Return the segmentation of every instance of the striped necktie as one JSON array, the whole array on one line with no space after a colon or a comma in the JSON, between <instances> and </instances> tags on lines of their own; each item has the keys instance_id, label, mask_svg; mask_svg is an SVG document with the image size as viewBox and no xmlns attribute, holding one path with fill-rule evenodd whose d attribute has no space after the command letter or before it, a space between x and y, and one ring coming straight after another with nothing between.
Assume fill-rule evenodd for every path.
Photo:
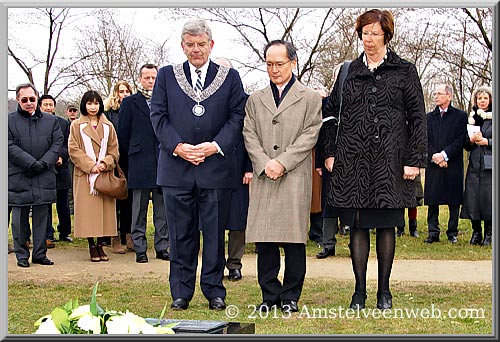
<instances>
[{"instance_id":1,"label":"striped necktie","mask_svg":"<svg viewBox=\"0 0 500 342\"><path fill-rule=\"evenodd\" d=\"M201 71L200 69L196 69L195 71L197 74L197 78L195 86L195 90L198 92L201 92L203 89L201 79Z\"/></svg>"}]
</instances>

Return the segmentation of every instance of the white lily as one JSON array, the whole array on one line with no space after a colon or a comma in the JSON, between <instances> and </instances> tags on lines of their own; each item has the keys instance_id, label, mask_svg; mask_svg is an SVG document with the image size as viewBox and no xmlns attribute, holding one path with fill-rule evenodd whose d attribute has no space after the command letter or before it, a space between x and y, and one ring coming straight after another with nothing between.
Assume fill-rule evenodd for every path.
<instances>
[{"instance_id":1,"label":"white lily","mask_svg":"<svg viewBox=\"0 0 500 342\"><path fill-rule=\"evenodd\" d=\"M73 320L78 319L85 315L90 314L90 305L81 305L83 306L79 306L72 311L69 317L69 320Z\"/></svg>"},{"instance_id":2,"label":"white lily","mask_svg":"<svg viewBox=\"0 0 500 342\"><path fill-rule=\"evenodd\" d=\"M41 323L40 324L35 334L61 334L61 333L57 328L54 323L51 317L49 316L46 320Z\"/></svg>"},{"instance_id":3,"label":"white lily","mask_svg":"<svg viewBox=\"0 0 500 342\"><path fill-rule=\"evenodd\" d=\"M101 334L100 318L89 313L90 314L85 314L81 316L77 323L78 327L83 330L87 331L91 331L94 334Z\"/></svg>"}]
</instances>

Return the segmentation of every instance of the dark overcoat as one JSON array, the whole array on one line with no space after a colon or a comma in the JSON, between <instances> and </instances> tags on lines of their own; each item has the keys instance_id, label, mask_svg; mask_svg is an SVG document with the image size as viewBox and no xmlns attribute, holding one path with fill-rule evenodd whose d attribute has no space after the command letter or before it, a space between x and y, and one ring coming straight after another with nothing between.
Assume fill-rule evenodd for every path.
<instances>
[{"instance_id":1,"label":"dark overcoat","mask_svg":"<svg viewBox=\"0 0 500 342\"><path fill-rule=\"evenodd\" d=\"M64 140L63 141L63 145L60 151L59 155L62 159L62 164L58 166L55 166L57 174L56 175L56 186L57 190L70 189L72 186L72 179L69 167L68 139L70 132L70 123L65 119L56 115L57 119L61 128Z\"/></svg>"},{"instance_id":2,"label":"dark overcoat","mask_svg":"<svg viewBox=\"0 0 500 342\"><path fill-rule=\"evenodd\" d=\"M484 156L492 156L492 120L484 120L481 130L483 137L488 138L488 145L481 146L471 143L468 136L463 149L469 151L467 172L466 176L464 197L462 209L460 217L473 220L492 220L492 170L484 168Z\"/></svg>"},{"instance_id":3,"label":"dark overcoat","mask_svg":"<svg viewBox=\"0 0 500 342\"><path fill-rule=\"evenodd\" d=\"M120 107L118 125L118 138L120 151L128 156L128 174L127 180L129 189L150 189L157 188L157 170L159 150L159 143L154 132L150 117L150 110L145 97L142 93L138 93L124 98Z\"/></svg>"},{"instance_id":4,"label":"dark overcoat","mask_svg":"<svg viewBox=\"0 0 500 342\"><path fill-rule=\"evenodd\" d=\"M335 161L329 183L327 200L330 205L341 208L394 209L416 207L415 181L403 179L404 166L425 167L427 152L427 129L422 89L418 74L414 65L388 50L386 60L373 73L365 66L362 54L350 64L349 72L344 84L338 139L336 144L337 128L336 124L339 113L340 102L337 95L338 79L326 105L326 116L337 118L324 122L320 138L323 145L324 157L334 157Z\"/></svg>"},{"instance_id":5,"label":"dark overcoat","mask_svg":"<svg viewBox=\"0 0 500 342\"><path fill-rule=\"evenodd\" d=\"M199 103L205 107L205 114L199 117L192 114L192 109L196 102L184 92L174 74L174 67L183 69L180 71L183 87L191 87L191 75L187 60L183 65L174 66L170 65L160 69L157 76L151 101L151 119L156 135L160 142L157 183L162 186L181 188L191 188L196 184L199 188L212 189L234 188L236 180L236 147L242 128L246 98L238 72L231 67L222 83L212 95ZM179 143L188 143L194 145L204 142L216 141L225 155L218 153L209 157L202 163L197 166L173 154L176 147ZM219 68L227 68L216 64L210 61L205 81L205 87L211 87Z\"/></svg>"},{"instance_id":6,"label":"dark overcoat","mask_svg":"<svg viewBox=\"0 0 500 342\"><path fill-rule=\"evenodd\" d=\"M8 206L25 206L49 204L56 201L56 172L55 165L63 144L63 137L60 126L55 116L50 114L42 113L38 107L32 116L18 106L18 110L8 114ZM46 169L38 174L33 173L32 168L36 161L40 161L46 165Z\"/></svg>"},{"instance_id":7,"label":"dark overcoat","mask_svg":"<svg viewBox=\"0 0 500 342\"><path fill-rule=\"evenodd\" d=\"M445 115L441 118L439 107L436 106L435 110L427 114L428 136L428 163L425 174L424 189L424 205L458 205L462 204L463 196L463 181L464 177L463 148L467 132L467 114L463 111L453 107L450 105ZM442 168L432 162L432 155L444 150L449 158L447 168Z\"/></svg>"}]
</instances>

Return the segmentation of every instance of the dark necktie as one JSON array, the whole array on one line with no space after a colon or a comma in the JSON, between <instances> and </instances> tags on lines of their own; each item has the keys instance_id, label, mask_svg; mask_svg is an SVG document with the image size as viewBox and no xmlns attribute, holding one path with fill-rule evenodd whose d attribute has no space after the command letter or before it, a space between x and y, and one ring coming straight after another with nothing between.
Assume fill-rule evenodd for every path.
<instances>
[{"instance_id":1,"label":"dark necktie","mask_svg":"<svg viewBox=\"0 0 500 342\"><path fill-rule=\"evenodd\" d=\"M201 71L200 69L196 69L195 71L197 74L197 78L195 86L195 90L198 92L201 92L203 89L201 79Z\"/></svg>"}]
</instances>

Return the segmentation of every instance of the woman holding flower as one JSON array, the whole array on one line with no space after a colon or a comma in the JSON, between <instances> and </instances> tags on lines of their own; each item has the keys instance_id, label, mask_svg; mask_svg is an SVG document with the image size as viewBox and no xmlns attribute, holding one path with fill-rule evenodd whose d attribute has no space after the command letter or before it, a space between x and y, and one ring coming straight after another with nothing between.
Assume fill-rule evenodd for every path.
<instances>
[{"instance_id":1,"label":"woman holding flower","mask_svg":"<svg viewBox=\"0 0 500 342\"><path fill-rule=\"evenodd\" d=\"M477 245L487 246L491 245L492 227L492 118L492 91L490 87L481 86L473 93L473 110L469 116L469 125L479 126L480 129L468 136L464 145L465 150L469 151L469 160L466 177L465 185L464 200L460 217L466 219L470 219L473 231L470 244ZM483 238L481 221L484 221L484 236Z\"/></svg>"}]
</instances>

